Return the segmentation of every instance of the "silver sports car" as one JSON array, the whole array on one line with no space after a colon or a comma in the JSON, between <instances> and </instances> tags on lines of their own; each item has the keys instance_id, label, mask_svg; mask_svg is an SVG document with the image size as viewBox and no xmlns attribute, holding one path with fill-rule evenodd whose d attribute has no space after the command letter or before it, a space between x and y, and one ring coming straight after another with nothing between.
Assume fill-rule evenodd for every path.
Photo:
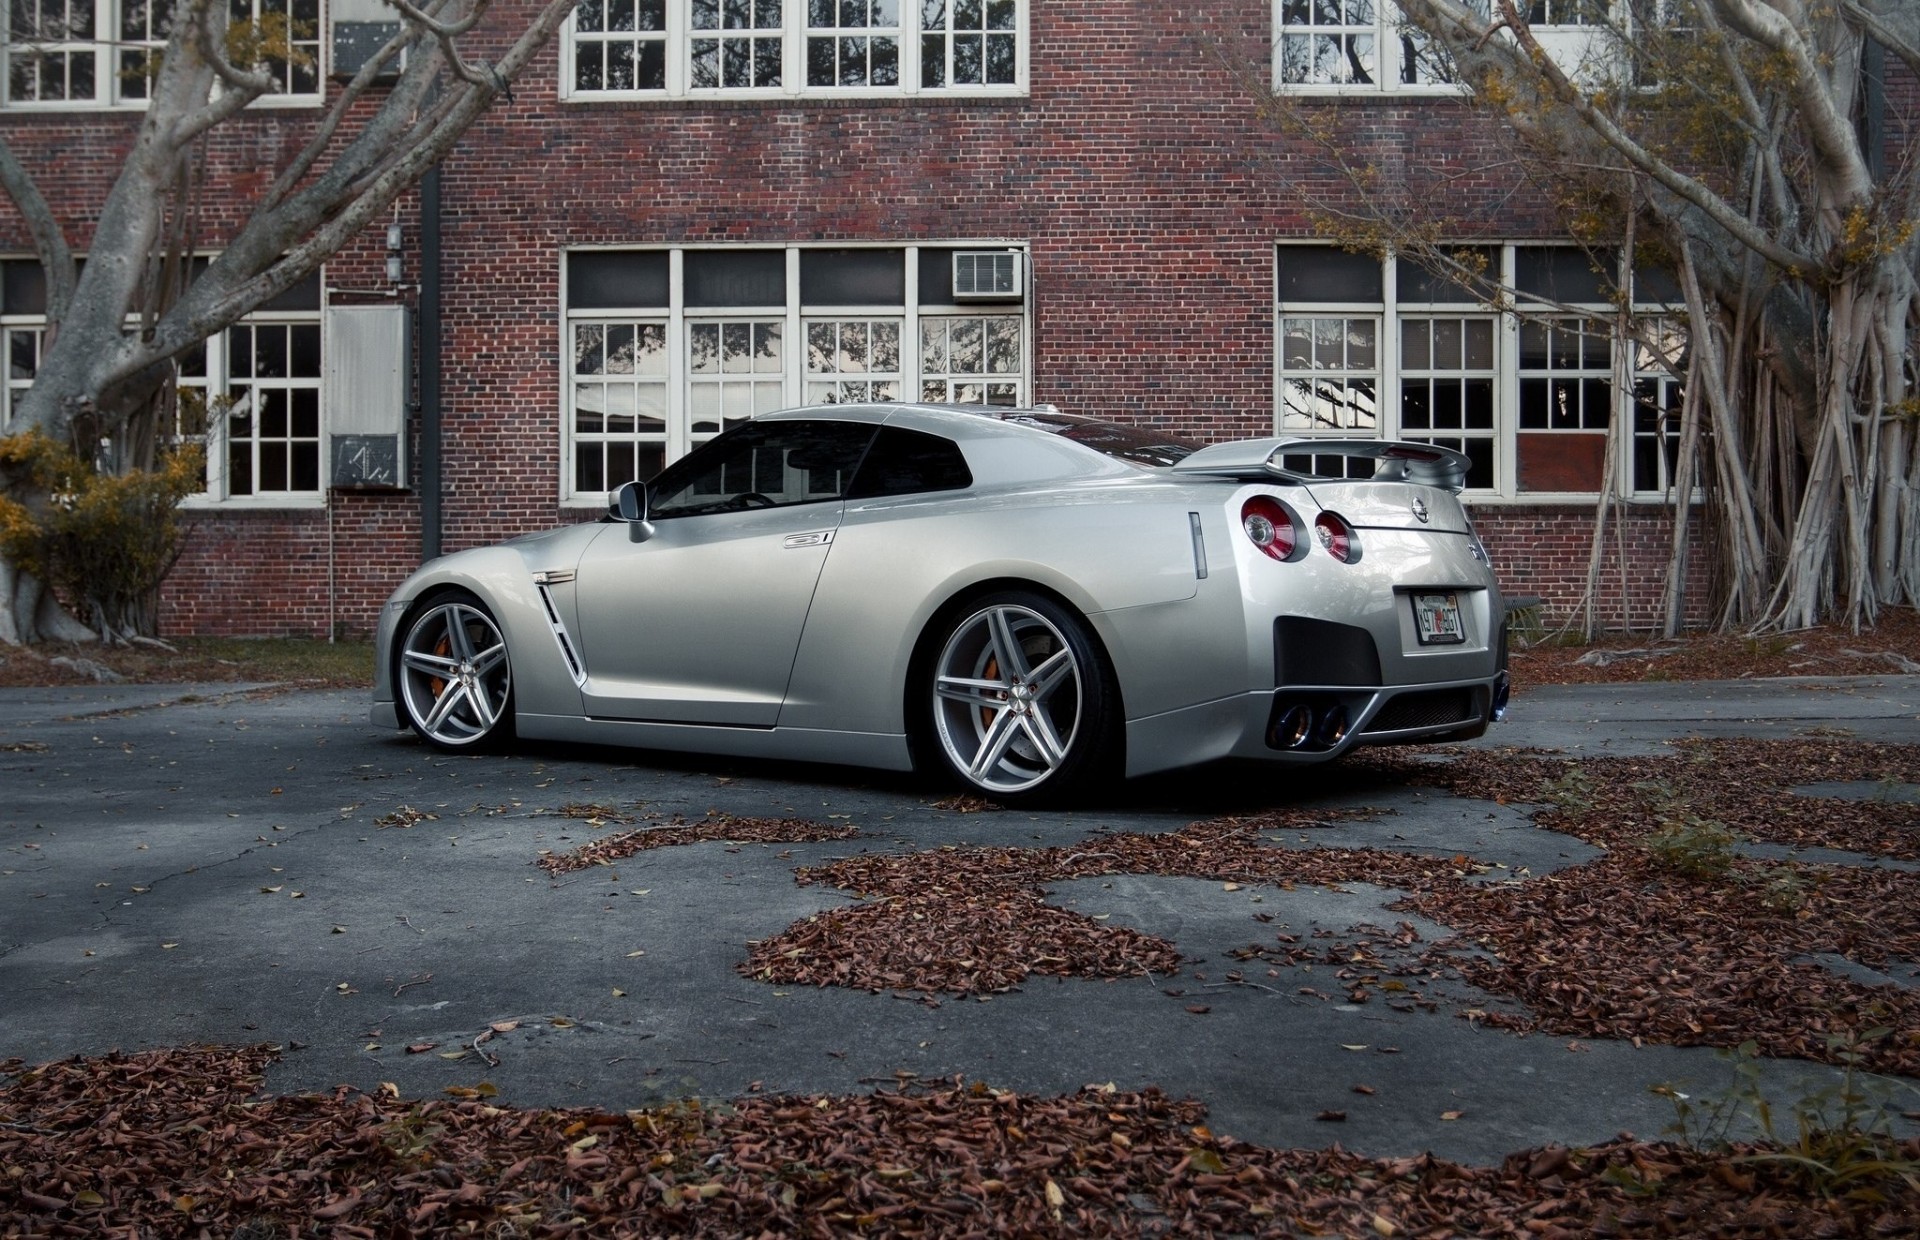
<instances>
[{"instance_id":1,"label":"silver sports car","mask_svg":"<svg viewBox=\"0 0 1920 1240\"><path fill-rule=\"evenodd\" d=\"M1367 440L1249 440L1202 447L1135 428L1039 409L878 404L813 407L766 415L728 430L644 483L619 487L604 519L442 557L411 575L385 606L378 630L373 722L412 729L438 748L467 751L518 736L945 772L976 792L1007 801L1056 798L1104 776L1136 775L1228 757L1323 762L1355 746L1474 738L1506 709L1505 609L1485 552L1457 498L1467 459L1441 446Z\"/></svg>"}]
</instances>

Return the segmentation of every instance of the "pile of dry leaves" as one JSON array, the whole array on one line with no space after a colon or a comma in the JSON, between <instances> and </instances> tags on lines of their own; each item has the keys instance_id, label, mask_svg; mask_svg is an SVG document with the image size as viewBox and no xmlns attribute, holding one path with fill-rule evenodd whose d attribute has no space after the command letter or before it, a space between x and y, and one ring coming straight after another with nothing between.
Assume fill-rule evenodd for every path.
<instances>
[{"instance_id":1,"label":"pile of dry leaves","mask_svg":"<svg viewBox=\"0 0 1920 1240\"><path fill-rule=\"evenodd\" d=\"M1546 1237L1910 1236L1920 1191L1894 1177L1876 1185L1877 1202L1810 1196L1781 1162L1638 1143L1520 1152L1496 1168L1469 1168L1429 1158L1370 1160L1339 1149L1274 1151L1210 1134L1199 1104L1097 1085L1067 1097L1028 1097L959 1081L903 1081L899 1089L864 1096L754 1097L712 1108L694 1104L623 1113L507 1109L474 1102L407 1101L340 1090L329 1096L258 1097L272 1047L179 1049L64 1061L30 1070L0 1063L0 1217L5 1236L342 1237L826 1236L862 1232L933 1236L1076 1234L1111 1236L1187 1234ZM1917 1142L1893 1155L1920 1158Z\"/></svg>"},{"instance_id":2,"label":"pile of dry leaves","mask_svg":"<svg viewBox=\"0 0 1920 1240\"><path fill-rule=\"evenodd\" d=\"M1433 857L1375 849L1279 848L1270 843L1367 810L1330 814L1292 810L1202 822L1169 834L1106 833L1072 847L943 849L907 854L868 853L797 871L798 882L830 884L863 897L860 903L819 913L752 947L739 971L766 982L971 994L1004 992L1033 974L1088 977L1169 976L1182 964L1173 944L1043 903L1045 884L1095 876L1151 874L1274 886L1368 882L1408 892L1397 907L1448 925L1457 935L1372 969L1343 968L1341 1000L1365 999L1388 978L1457 976L1525 1008L1469 1014L1510 1028L1727 1048L1752 1040L1766 1053L1837 1062L1857 1052L1872 1069L1920 1076L1920 992L1847 980L1807 958L1828 952L1876 969L1920 959L1920 873L1754 860L1737 854L1720 820L1758 838L1920 856L1920 805L1811 798L1790 789L1847 772L1864 779L1915 780L1920 747L1813 741L1718 740L1691 743L1676 757L1588 760L1576 765L1541 755L1478 752L1446 765L1376 758L1381 778L1436 782L1473 795L1540 805L1543 824L1611 848L1601 859L1544 876L1508 876L1469 856ZM1289 963L1299 953L1282 932L1275 943L1252 943L1239 959ZM1880 1025L1895 1033L1856 1047L1857 1034Z\"/></svg>"},{"instance_id":3,"label":"pile of dry leaves","mask_svg":"<svg viewBox=\"0 0 1920 1240\"><path fill-rule=\"evenodd\" d=\"M691 824L678 817L664 823L605 836L563 853L542 852L536 862L543 868L556 875L615 862L648 850L704 842L740 842L781 843L841 840L858 836L858 829L849 825L828 825L800 819L772 818L746 818L710 811L705 818ZM632 821L631 817L608 807L584 806L581 811L598 811L589 816L580 811L566 816L579 817L596 826L615 821Z\"/></svg>"}]
</instances>

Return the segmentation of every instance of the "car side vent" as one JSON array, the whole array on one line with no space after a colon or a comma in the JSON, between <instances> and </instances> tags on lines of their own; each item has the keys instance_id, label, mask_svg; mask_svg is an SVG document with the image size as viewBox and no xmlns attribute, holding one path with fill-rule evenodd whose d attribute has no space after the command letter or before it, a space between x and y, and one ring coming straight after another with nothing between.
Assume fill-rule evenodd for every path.
<instances>
[{"instance_id":1,"label":"car side vent","mask_svg":"<svg viewBox=\"0 0 1920 1240\"><path fill-rule=\"evenodd\" d=\"M1020 253L1016 251L958 251L953 254L953 293L956 300L985 299L1006 300L1020 297L1022 290Z\"/></svg>"}]
</instances>

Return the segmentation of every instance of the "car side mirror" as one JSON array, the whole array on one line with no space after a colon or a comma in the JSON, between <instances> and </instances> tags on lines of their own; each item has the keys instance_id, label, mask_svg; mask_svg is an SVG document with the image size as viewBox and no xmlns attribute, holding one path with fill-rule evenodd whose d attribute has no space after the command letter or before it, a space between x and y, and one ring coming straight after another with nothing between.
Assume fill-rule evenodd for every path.
<instances>
[{"instance_id":1,"label":"car side mirror","mask_svg":"<svg viewBox=\"0 0 1920 1240\"><path fill-rule=\"evenodd\" d=\"M630 542L643 543L655 535L655 527L648 519L648 498L645 483L630 481L623 484L614 491L608 505L609 516L613 519L627 524Z\"/></svg>"}]
</instances>

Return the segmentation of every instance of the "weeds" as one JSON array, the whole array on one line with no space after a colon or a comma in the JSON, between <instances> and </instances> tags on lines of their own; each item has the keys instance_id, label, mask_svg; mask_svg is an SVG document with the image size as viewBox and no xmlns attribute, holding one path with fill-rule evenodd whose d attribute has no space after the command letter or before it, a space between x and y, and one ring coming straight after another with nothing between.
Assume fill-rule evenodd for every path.
<instances>
[{"instance_id":1,"label":"weeds","mask_svg":"<svg viewBox=\"0 0 1920 1240\"><path fill-rule=\"evenodd\" d=\"M1715 1096L1695 1099L1669 1085L1654 1086L1652 1092L1672 1100L1677 1120L1666 1130L1682 1144L1698 1151L1733 1154L1731 1161L1769 1170L1800 1193L1871 1201L1883 1198L1882 1188L1897 1185L1920 1190L1920 1143L1903 1142L1894 1134L1895 1098L1901 1090L1914 1092L1914 1085L1864 1071L1865 1047L1892 1034L1888 1027L1860 1031L1849 1030L1829 1035L1828 1044L1842 1068L1838 1081L1790 1100L1782 1113L1764 1091L1757 1044L1750 1040L1722 1055L1734 1062L1734 1084ZM1761 1136L1758 1144L1749 1148L1734 1141L1735 1131L1746 1122Z\"/></svg>"}]
</instances>

